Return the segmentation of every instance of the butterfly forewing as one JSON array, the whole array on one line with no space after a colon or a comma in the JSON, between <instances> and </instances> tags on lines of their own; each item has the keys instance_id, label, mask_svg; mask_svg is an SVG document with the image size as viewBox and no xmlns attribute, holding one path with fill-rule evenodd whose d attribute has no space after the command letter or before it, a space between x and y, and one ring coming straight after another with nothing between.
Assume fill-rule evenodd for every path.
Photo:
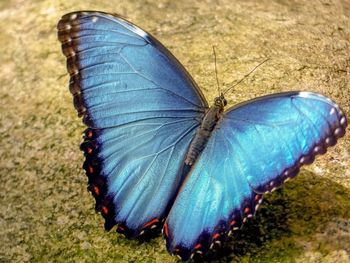
<instances>
[{"instance_id":1,"label":"butterfly forewing","mask_svg":"<svg viewBox=\"0 0 350 263\"><path fill-rule=\"evenodd\" d=\"M110 229L113 225L118 224L118 229L129 237L135 237L144 230L162 222L171 204L184 175L182 170L184 157L207 106L206 102L190 76L174 57L160 43L147 33L119 17L99 12L77 12L64 15L58 24L58 37L62 44L62 49L67 58L67 67L70 74L70 89L74 97L74 103L79 115L83 117L84 123L90 127L85 133L85 139L81 147L86 156L84 167L89 178L89 188L96 199L96 208L106 217L106 228Z\"/></svg>"}]
</instances>

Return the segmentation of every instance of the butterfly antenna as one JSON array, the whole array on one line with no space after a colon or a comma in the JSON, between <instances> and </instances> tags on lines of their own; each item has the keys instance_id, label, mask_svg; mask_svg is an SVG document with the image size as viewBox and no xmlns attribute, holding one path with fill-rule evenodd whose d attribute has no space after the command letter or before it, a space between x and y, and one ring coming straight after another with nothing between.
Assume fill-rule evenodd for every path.
<instances>
[{"instance_id":1,"label":"butterfly antenna","mask_svg":"<svg viewBox=\"0 0 350 263\"><path fill-rule=\"evenodd\" d=\"M216 55L215 46L212 46L213 50L214 57L215 71L216 80L217 84L218 94L220 97L220 87L218 77L217 68Z\"/></svg>"},{"instance_id":2,"label":"butterfly antenna","mask_svg":"<svg viewBox=\"0 0 350 263\"><path fill-rule=\"evenodd\" d=\"M227 89L222 93L225 94L236 86L238 85L250 75L259 67L269 60L269 58L266 59L257 65L248 73L241 79L235 84L231 87Z\"/></svg>"}]
</instances>

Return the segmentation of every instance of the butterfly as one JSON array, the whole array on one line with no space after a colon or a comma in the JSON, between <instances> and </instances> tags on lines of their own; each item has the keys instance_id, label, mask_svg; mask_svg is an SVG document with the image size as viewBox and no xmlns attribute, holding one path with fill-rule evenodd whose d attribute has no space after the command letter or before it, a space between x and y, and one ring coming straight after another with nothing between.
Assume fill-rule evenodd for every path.
<instances>
[{"instance_id":1,"label":"butterfly","mask_svg":"<svg viewBox=\"0 0 350 263\"><path fill-rule=\"evenodd\" d=\"M140 28L118 16L96 11L80 11L64 15L58 23L58 38L62 45L63 54L67 57L67 68L70 75L69 89L73 96L74 106L88 128L84 132L84 139L81 148L86 158L83 166L88 177L88 188L96 200L96 210L103 215L107 231L117 225L117 232L122 233L128 238L135 238L154 228L162 228L169 254L175 254L186 260L197 253L206 254L214 244L224 241L235 230L239 229L248 218L252 217L262 201L262 195L279 187L284 182L296 176L301 166L313 162L315 155L325 153L327 147L335 145L338 138L344 136L347 123L345 115L336 103L320 94L294 91L268 95L241 103L225 110L226 100L223 94L216 98L213 105L209 106L198 86L180 63L160 42Z\"/></svg>"}]
</instances>

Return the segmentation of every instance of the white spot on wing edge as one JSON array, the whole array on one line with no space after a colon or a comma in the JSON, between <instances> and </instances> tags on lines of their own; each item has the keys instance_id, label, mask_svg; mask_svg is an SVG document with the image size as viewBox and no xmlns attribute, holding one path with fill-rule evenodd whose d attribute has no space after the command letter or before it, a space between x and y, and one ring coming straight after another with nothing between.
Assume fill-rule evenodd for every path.
<instances>
[{"instance_id":1,"label":"white spot on wing edge","mask_svg":"<svg viewBox=\"0 0 350 263\"><path fill-rule=\"evenodd\" d=\"M72 51L68 54L67 58L73 57L77 54L73 51Z\"/></svg>"},{"instance_id":2,"label":"white spot on wing edge","mask_svg":"<svg viewBox=\"0 0 350 263\"><path fill-rule=\"evenodd\" d=\"M75 20L77 17L77 13L75 13L70 16L70 20Z\"/></svg>"},{"instance_id":3,"label":"white spot on wing edge","mask_svg":"<svg viewBox=\"0 0 350 263\"><path fill-rule=\"evenodd\" d=\"M318 153L320 151L321 147L319 146L317 146L313 149L314 153Z\"/></svg>"},{"instance_id":4,"label":"white spot on wing edge","mask_svg":"<svg viewBox=\"0 0 350 263\"><path fill-rule=\"evenodd\" d=\"M341 137L344 131L343 130L341 127L339 127L334 131L334 135L339 138Z\"/></svg>"},{"instance_id":5,"label":"white spot on wing edge","mask_svg":"<svg viewBox=\"0 0 350 263\"><path fill-rule=\"evenodd\" d=\"M96 23L97 22L99 18L97 16L93 16L91 20L92 20L93 23Z\"/></svg>"},{"instance_id":6,"label":"white spot on wing edge","mask_svg":"<svg viewBox=\"0 0 350 263\"><path fill-rule=\"evenodd\" d=\"M325 143L328 144L332 141L332 138L331 137L327 137L325 140Z\"/></svg>"},{"instance_id":7,"label":"white spot on wing edge","mask_svg":"<svg viewBox=\"0 0 350 263\"><path fill-rule=\"evenodd\" d=\"M346 123L346 119L345 116L343 116L340 121L340 124L343 125Z\"/></svg>"}]
</instances>

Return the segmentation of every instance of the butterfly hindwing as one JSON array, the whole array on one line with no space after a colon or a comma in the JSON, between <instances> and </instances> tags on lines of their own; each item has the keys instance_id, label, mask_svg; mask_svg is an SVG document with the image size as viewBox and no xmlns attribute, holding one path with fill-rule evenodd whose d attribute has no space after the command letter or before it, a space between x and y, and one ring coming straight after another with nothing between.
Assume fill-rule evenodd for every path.
<instances>
[{"instance_id":1,"label":"butterfly hindwing","mask_svg":"<svg viewBox=\"0 0 350 263\"><path fill-rule=\"evenodd\" d=\"M113 16L105 13L88 11L71 13L63 16L58 25L58 37L62 44L62 49L67 58L67 67L70 74L70 90L74 97L74 104L79 114L89 128L85 132L84 141L81 146L86 156L84 167L89 178L89 189L96 198L96 209L104 215L106 228L110 229L113 225L118 224L118 230L131 238L137 236L144 230L161 224L169 209L183 177L182 166L187 149L208 105L193 80L177 60L160 43L147 33L117 16Z\"/></svg>"},{"instance_id":2,"label":"butterfly hindwing","mask_svg":"<svg viewBox=\"0 0 350 263\"><path fill-rule=\"evenodd\" d=\"M213 134L198 160L175 201L166 221L163 231L167 241L167 247L170 253L180 255L183 260L187 260L194 252L206 253L214 242L220 242L225 239L229 231L238 229L242 224L243 218L250 217L254 214L255 208L261 201L261 195L257 195L250 187L244 174L236 170L231 157L234 152L233 146L228 142L225 134L219 130L215 130Z\"/></svg>"},{"instance_id":3,"label":"butterfly hindwing","mask_svg":"<svg viewBox=\"0 0 350 263\"><path fill-rule=\"evenodd\" d=\"M287 179L295 176L302 164L310 163L314 158L316 154L324 153L328 146L334 145L336 139L343 136L347 125L345 116L335 103L320 95L306 92L290 92L262 97L236 106L228 110L219 121L206 146L187 178L176 199L163 228L163 233L167 241L167 247L170 253L179 254L185 261L192 254L196 252L204 253L210 248L211 244L224 239L230 231L239 228L246 218L253 215L261 200L261 194L279 187Z\"/></svg>"},{"instance_id":4,"label":"butterfly hindwing","mask_svg":"<svg viewBox=\"0 0 350 263\"><path fill-rule=\"evenodd\" d=\"M129 237L135 236L149 226L160 224L171 204L178 187L181 183L183 174L181 174L184 156L198 124L190 119L161 119L149 119L119 126L100 130L88 129L84 134L97 133L96 138L91 140L86 139L82 146L87 158L84 165L89 179L90 189L96 198L96 209L102 212L106 220L106 228L110 229L113 225L118 224L118 231ZM152 221L153 225L146 225Z\"/></svg>"},{"instance_id":5,"label":"butterfly hindwing","mask_svg":"<svg viewBox=\"0 0 350 263\"><path fill-rule=\"evenodd\" d=\"M324 154L327 147L335 145L337 139L344 135L347 122L344 114L337 104L322 95L309 92L289 92L262 97L239 105L228 110L224 116L225 131L230 132L229 137L236 148L234 157L239 161L240 168L244 171L251 187L258 193L268 192L280 186L284 181L294 177L298 173L300 165L312 163L316 154Z\"/></svg>"}]
</instances>

